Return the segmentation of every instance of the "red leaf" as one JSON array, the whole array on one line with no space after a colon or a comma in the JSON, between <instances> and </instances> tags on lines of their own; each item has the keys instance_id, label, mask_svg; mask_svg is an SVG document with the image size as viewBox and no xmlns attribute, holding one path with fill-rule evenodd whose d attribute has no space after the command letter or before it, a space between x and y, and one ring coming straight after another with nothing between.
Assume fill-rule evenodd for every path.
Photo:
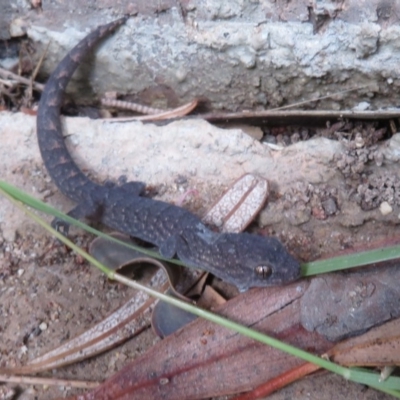
<instances>
[{"instance_id":1,"label":"red leaf","mask_svg":"<svg viewBox=\"0 0 400 400\"><path fill-rule=\"evenodd\" d=\"M198 319L189 325L160 342L139 358L91 392L71 399L87 400L91 399L102 400L108 399L125 400L162 398L167 399L197 399L246 391L251 389L278 375L303 363L303 361L224 328L202 319ZM315 334L307 332L300 327L299 314L299 300L309 284L304 282L280 288L253 289L229 301L218 309L218 313L260 331L305 349L319 353L327 350L331 344Z\"/></svg>"}]
</instances>

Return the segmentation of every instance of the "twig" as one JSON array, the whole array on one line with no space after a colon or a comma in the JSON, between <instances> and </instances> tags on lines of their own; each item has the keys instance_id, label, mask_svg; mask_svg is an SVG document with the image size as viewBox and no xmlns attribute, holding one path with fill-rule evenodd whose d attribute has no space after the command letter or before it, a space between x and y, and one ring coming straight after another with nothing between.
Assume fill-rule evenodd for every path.
<instances>
[{"instance_id":1,"label":"twig","mask_svg":"<svg viewBox=\"0 0 400 400\"><path fill-rule=\"evenodd\" d=\"M35 377L12 375L4 375L0 374L0 382L9 382L14 383L34 385L61 386L67 386L71 387L88 389L97 387L101 382L88 381L68 380L64 379L52 378L47 378Z\"/></svg>"},{"instance_id":2,"label":"twig","mask_svg":"<svg viewBox=\"0 0 400 400\"><path fill-rule=\"evenodd\" d=\"M310 363L306 363L299 366L280 374L276 377L269 380L265 383L259 386L251 391L238 396L232 400L253 400L263 398L276 391L318 370L320 367L316 365Z\"/></svg>"},{"instance_id":3,"label":"twig","mask_svg":"<svg viewBox=\"0 0 400 400\"><path fill-rule=\"evenodd\" d=\"M29 86L31 84L31 80L27 78L25 78L7 70L2 68L0 68L0 76L4 78L5 79L11 79ZM32 85L35 90L39 91L43 91L44 87L44 85L36 82L32 82Z\"/></svg>"},{"instance_id":4,"label":"twig","mask_svg":"<svg viewBox=\"0 0 400 400\"><path fill-rule=\"evenodd\" d=\"M274 111L283 110L296 107L302 105L312 103L312 102L321 100L334 97L334 96L361 89L371 86L373 84L369 84L367 85L354 87L352 88L337 92L324 96L323 96L313 99L306 100L299 102L276 108L270 109L267 111Z\"/></svg>"},{"instance_id":5,"label":"twig","mask_svg":"<svg viewBox=\"0 0 400 400\"><path fill-rule=\"evenodd\" d=\"M34 83L36 83L34 81L37 75L45 57L48 51L48 50L50 43L51 42L49 42L46 47L46 48L40 58L29 80L28 91L29 99L32 99Z\"/></svg>"},{"instance_id":6,"label":"twig","mask_svg":"<svg viewBox=\"0 0 400 400\"><path fill-rule=\"evenodd\" d=\"M268 110L262 111L243 111L234 113L220 112L215 112L196 115L201 118L211 122L230 122L240 120L259 119L264 122L268 118L268 122L281 121L285 118L289 119L289 124L291 120L301 121L304 120L309 120L310 118L327 120L326 119L340 118L374 120L383 119L400 118L400 109L395 109L391 110L374 110L368 111L346 110L294 110L272 111Z\"/></svg>"}]
</instances>

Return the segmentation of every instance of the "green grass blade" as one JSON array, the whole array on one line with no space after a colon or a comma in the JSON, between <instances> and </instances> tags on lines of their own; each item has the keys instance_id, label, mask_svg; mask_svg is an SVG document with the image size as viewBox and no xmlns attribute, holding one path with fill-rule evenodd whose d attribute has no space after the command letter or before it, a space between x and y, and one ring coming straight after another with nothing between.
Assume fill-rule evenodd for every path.
<instances>
[{"instance_id":1,"label":"green grass blade","mask_svg":"<svg viewBox=\"0 0 400 400\"><path fill-rule=\"evenodd\" d=\"M369 370L364 368L349 368L349 379L356 382L367 385L375 387L379 387L384 386L386 390L396 391L400 393L400 377L394 376L389 376L385 381L381 382L380 379L380 375L373 373ZM381 384L384 383L384 385Z\"/></svg>"},{"instance_id":2,"label":"green grass blade","mask_svg":"<svg viewBox=\"0 0 400 400\"><path fill-rule=\"evenodd\" d=\"M68 239L54 229L41 218L26 207L16 201L14 196L3 189L10 185L0 182L0 192L31 218L68 246L106 274L110 279L114 279L131 287L145 292L148 294L194 314L198 316L225 327L250 338L300 358L305 361L310 362L350 380L368 385L376 389L400 398L400 378L394 377L390 377L383 382L379 382L380 376L376 373L361 369L351 369L343 367L325 359L314 355L261 333L252 329L210 312L199 308L178 299L156 291L150 288L144 286L121 275L116 273L100 263L95 259Z\"/></svg>"},{"instance_id":3,"label":"green grass blade","mask_svg":"<svg viewBox=\"0 0 400 400\"><path fill-rule=\"evenodd\" d=\"M322 273L347 269L371 264L400 258L400 245L382 248L356 253L335 257L328 259L305 263L302 266L302 276L310 276Z\"/></svg>"}]
</instances>

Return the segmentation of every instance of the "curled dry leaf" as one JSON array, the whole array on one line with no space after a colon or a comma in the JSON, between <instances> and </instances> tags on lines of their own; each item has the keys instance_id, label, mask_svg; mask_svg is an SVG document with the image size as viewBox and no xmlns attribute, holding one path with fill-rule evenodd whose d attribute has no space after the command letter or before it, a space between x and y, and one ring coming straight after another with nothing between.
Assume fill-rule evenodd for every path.
<instances>
[{"instance_id":1,"label":"curled dry leaf","mask_svg":"<svg viewBox=\"0 0 400 400\"><path fill-rule=\"evenodd\" d=\"M154 308L151 321L153 330L160 338L164 338L175 332L197 318L197 316L189 312L173 306L168 303L159 301ZM203 283L204 288L199 299L196 303L197 306L206 309L211 309L218 305L224 304L226 301L219 293L210 286ZM166 292L170 295L175 295L170 289Z\"/></svg>"},{"instance_id":2,"label":"curled dry leaf","mask_svg":"<svg viewBox=\"0 0 400 400\"><path fill-rule=\"evenodd\" d=\"M203 219L206 223L217 226L221 232L241 232L251 223L264 204L269 192L268 181L251 174L246 174L236 181L211 208Z\"/></svg>"},{"instance_id":3,"label":"curled dry leaf","mask_svg":"<svg viewBox=\"0 0 400 400\"><path fill-rule=\"evenodd\" d=\"M164 110L150 107L146 106L136 103L125 101L105 97L101 99L101 104L104 106L123 109L134 111L142 114L153 115L160 114L164 113L168 111L174 111L172 110Z\"/></svg>"},{"instance_id":4,"label":"curled dry leaf","mask_svg":"<svg viewBox=\"0 0 400 400\"><path fill-rule=\"evenodd\" d=\"M104 121L111 122L127 122L136 120L145 121L152 121L165 120L175 118L179 118L187 115L196 108L198 104L198 100L193 100L193 101L175 109L171 110L164 111L160 113L151 115L131 117L114 118L108 119L104 119Z\"/></svg>"},{"instance_id":5,"label":"curled dry leaf","mask_svg":"<svg viewBox=\"0 0 400 400\"><path fill-rule=\"evenodd\" d=\"M338 344L328 353L332 360L340 364L348 366L378 366L382 367L395 365L400 367L400 319L396 319L378 327L372 329L363 335L349 339Z\"/></svg>"},{"instance_id":6,"label":"curled dry leaf","mask_svg":"<svg viewBox=\"0 0 400 400\"><path fill-rule=\"evenodd\" d=\"M179 308L171 306L168 303L159 301L154 308L151 318L151 323L154 333L161 338L168 336L182 327L195 320L197 316ZM167 292L168 295L173 296L174 292L169 289Z\"/></svg>"},{"instance_id":7,"label":"curled dry leaf","mask_svg":"<svg viewBox=\"0 0 400 400\"><path fill-rule=\"evenodd\" d=\"M110 399L117 400L156 399L161 398L165 400L180 399L200 399L246 391L290 369L303 364L303 361L210 322L199 318L181 330L159 342L144 354L97 388L85 394L68 399L88 400L92 399L101 400ZM317 334L306 332L300 325L299 316L300 298L308 286L308 282L300 282L286 287L253 289L230 300L216 310L217 313L292 344L316 353L325 352L331 347L330 343Z\"/></svg>"}]
</instances>

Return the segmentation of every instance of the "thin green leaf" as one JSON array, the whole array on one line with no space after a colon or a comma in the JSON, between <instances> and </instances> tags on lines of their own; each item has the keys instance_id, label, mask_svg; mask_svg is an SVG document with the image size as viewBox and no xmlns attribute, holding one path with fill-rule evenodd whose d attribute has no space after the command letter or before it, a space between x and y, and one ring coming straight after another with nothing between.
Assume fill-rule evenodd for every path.
<instances>
[{"instance_id":1,"label":"thin green leaf","mask_svg":"<svg viewBox=\"0 0 400 400\"><path fill-rule=\"evenodd\" d=\"M323 273L330 272L352 268L395 259L400 258L400 246L393 246L362 252L340 256L324 260L321 260L302 264L302 276L307 277Z\"/></svg>"},{"instance_id":2,"label":"thin green leaf","mask_svg":"<svg viewBox=\"0 0 400 400\"><path fill-rule=\"evenodd\" d=\"M349 378L351 380L363 384L375 387L381 387L383 382L385 383L384 387L388 390L396 391L400 393L400 377L394 376L389 376L385 381L381 382L381 378L380 374L373 373L369 370L365 368L349 368L350 373Z\"/></svg>"},{"instance_id":3,"label":"thin green leaf","mask_svg":"<svg viewBox=\"0 0 400 400\"><path fill-rule=\"evenodd\" d=\"M116 273L100 263L95 259L68 239L54 229L42 219L26 207L16 201L13 195L6 193L8 192L4 189L11 186L0 181L0 192L31 218L68 246L106 274L109 279L113 279L155 297L210 321L225 327L243 335L307 361L350 380L368 385L376 389L394 396L400 398L399 378L395 377L390 377L383 382L379 381L380 375L367 370L346 368L297 348L291 345L286 344L276 339L234 322L228 319L199 308L192 305L149 288Z\"/></svg>"}]
</instances>

